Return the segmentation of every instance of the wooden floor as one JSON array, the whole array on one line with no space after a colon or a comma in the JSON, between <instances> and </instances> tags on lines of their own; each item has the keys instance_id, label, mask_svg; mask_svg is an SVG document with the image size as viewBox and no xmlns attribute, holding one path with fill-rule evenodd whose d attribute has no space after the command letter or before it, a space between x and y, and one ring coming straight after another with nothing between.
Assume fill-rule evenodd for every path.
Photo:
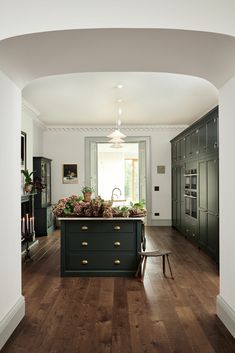
<instances>
[{"instance_id":1,"label":"wooden floor","mask_svg":"<svg viewBox=\"0 0 235 353\"><path fill-rule=\"evenodd\" d=\"M155 352L164 353L230 353L235 352L235 341L219 320L215 314L215 305L219 282L217 267L210 258L187 241L176 231L168 227L148 227L146 231L147 239L147 250L166 248L174 252L170 257L175 280L164 278L162 274L161 258L148 259L144 283L132 278L60 278L60 236L58 231L54 232L50 237L40 238L39 245L34 248L34 262L23 264L23 293L26 299L26 315L3 349L2 353L106 353L151 353Z\"/></svg>"}]
</instances>

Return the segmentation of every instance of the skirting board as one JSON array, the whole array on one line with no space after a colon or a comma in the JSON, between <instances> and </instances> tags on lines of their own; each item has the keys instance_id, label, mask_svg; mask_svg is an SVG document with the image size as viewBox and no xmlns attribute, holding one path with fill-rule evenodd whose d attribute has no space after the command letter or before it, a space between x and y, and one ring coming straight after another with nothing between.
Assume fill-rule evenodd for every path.
<instances>
[{"instance_id":1,"label":"skirting board","mask_svg":"<svg viewBox=\"0 0 235 353\"><path fill-rule=\"evenodd\" d=\"M219 294L217 297L217 315L235 339L235 312L225 301Z\"/></svg>"},{"instance_id":2,"label":"skirting board","mask_svg":"<svg viewBox=\"0 0 235 353\"><path fill-rule=\"evenodd\" d=\"M146 225L151 226L171 226L172 224L172 223L171 219L160 219L158 220L154 219L153 221L153 219Z\"/></svg>"},{"instance_id":3,"label":"skirting board","mask_svg":"<svg viewBox=\"0 0 235 353\"><path fill-rule=\"evenodd\" d=\"M0 322L0 351L4 345L13 332L25 315L25 300L24 296L21 296L14 306L11 309Z\"/></svg>"}]
</instances>

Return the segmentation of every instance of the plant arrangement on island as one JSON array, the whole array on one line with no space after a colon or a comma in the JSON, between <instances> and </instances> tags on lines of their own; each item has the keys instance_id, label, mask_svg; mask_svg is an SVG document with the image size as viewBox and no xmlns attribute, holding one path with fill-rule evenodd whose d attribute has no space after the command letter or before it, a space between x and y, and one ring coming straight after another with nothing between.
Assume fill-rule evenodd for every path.
<instances>
[{"instance_id":1,"label":"plant arrangement on island","mask_svg":"<svg viewBox=\"0 0 235 353\"><path fill-rule=\"evenodd\" d=\"M85 203L86 202L90 202L91 200L91 196L94 191L94 188L89 186L84 186L82 189L82 191Z\"/></svg>"},{"instance_id":2,"label":"plant arrangement on island","mask_svg":"<svg viewBox=\"0 0 235 353\"><path fill-rule=\"evenodd\" d=\"M112 201L105 201L99 196L95 197L89 202L85 202L82 196L76 195L72 195L72 196L61 199L53 207L53 213L58 217L64 217L68 216L73 217L104 217L108 218L117 217L144 217L146 214L146 210L144 207L144 201L135 204L131 203L130 207L126 206L118 207L112 207Z\"/></svg>"}]
</instances>

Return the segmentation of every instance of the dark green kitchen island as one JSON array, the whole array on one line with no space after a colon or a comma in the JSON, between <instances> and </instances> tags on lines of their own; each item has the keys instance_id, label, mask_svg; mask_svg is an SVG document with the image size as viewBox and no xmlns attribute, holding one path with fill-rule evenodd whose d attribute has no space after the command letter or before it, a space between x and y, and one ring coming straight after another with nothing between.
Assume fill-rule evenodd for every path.
<instances>
[{"instance_id":1,"label":"dark green kitchen island","mask_svg":"<svg viewBox=\"0 0 235 353\"><path fill-rule=\"evenodd\" d=\"M61 276L116 276L133 277L137 269L140 259L139 253L141 250L141 244L145 242L143 218L76 218L61 217L59 219L61 223Z\"/></svg>"}]
</instances>

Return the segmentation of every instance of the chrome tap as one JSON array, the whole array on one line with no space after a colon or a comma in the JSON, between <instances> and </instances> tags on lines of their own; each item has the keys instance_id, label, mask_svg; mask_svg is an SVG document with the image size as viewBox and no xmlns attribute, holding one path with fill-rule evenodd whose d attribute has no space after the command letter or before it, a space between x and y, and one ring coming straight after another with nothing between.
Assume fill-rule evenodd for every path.
<instances>
[{"instance_id":1,"label":"chrome tap","mask_svg":"<svg viewBox=\"0 0 235 353\"><path fill-rule=\"evenodd\" d=\"M119 196L121 196L121 194L122 194L120 189L116 187L112 190L111 200L114 200L114 194L117 198L118 196L119 195L115 194L114 193L115 190L119 190L120 194Z\"/></svg>"}]
</instances>

